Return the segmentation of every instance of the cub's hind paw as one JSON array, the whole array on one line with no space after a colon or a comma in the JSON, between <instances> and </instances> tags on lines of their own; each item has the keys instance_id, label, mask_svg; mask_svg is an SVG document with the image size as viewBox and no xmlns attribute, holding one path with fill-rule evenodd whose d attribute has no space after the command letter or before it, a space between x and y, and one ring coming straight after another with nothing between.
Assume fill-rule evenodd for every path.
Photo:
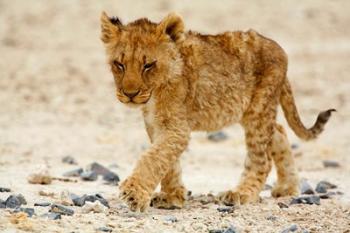
<instances>
[{"instance_id":1,"label":"cub's hind paw","mask_svg":"<svg viewBox=\"0 0 350 233\"><path fill-rule=\"evenodd\" d=\"M150 205L155 208L166 209L179 209L183 207L186 199L185 192L185 190L177 190L177 191L170 193L161 192L157 193L154 194L151 200L151 204Z\"/></svg>"}]
</instances>

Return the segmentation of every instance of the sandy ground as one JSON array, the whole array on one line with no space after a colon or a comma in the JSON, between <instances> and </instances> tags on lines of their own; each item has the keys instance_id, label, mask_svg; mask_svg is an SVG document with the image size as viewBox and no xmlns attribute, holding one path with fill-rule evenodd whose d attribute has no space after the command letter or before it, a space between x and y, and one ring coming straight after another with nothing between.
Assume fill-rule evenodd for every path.
<instances>
[{"instance_id":1,"label":"sandy ground","mask_svg":"<svg viewBox=\"0 0 350 233\"><path fill-rule=\"evenodd\" d=\"M106 213L84 214L79 207L72 207L77 212L71 217L63 216L61 220L48 220L41 217L49 208L35 207L37 216L16 222L9 210L0 209L0 232L95 232L97 228L105 226L116 232L207 232L213 229L224 229L232 225L240 232L279 232L295 223L298 227L297 232L350 232L350 104L350 13L350 1L304 1L297 4L293 1L230 1L105 1L70 0L50 1L41 0L33 1L9 1L1 0L0 6L0 187L10 187L14 194L23 194L28 202L28 207L39 201L55 202L62 191L68 191L79 195L100 193L110 201L111 207ZM337 190L345 193L330 200L321 200L321 205L295 205L285 209L279 209L277 202L289 203L290 198L276 200L270 197L269 190L262 193L262 203L238 207L231 213L219 213L215 203L202 204L198 195L223 191L234 187L242 170L245 153L244 138L240 127L233 126L223 130L229 136L226 141L218 143L207 141L205 133L194 133L189 147L183 156L184 182L195 197L181 210L159 210L151 208L144 214L130 213L119 200L117 187L103 184L103 180L76 183L55 181L48 186L28 184L27 178L30 173L46 167L52 176L60 176L66 171L96 162L109 166L124 179L130 172L141 152L149 146L140 112L125 107L116 101L112 78L105 63L104 51L99 38L99 17L102 9L127 21L145 16L157 22L171 10L183 15L187 28L209 33L252 28L279 42L289 55L289 74L303 121L309 126L313 123L318 112L333 106L338 110L327 126L325 133L316 141L306 143L299 140L288 130L290 141L299 147L294 151L301 178L305 178L314 186L321 180L327 180L339 186ZM341 168L323 168L322 162L325 158L341 162ZM64 164L60 160L67 155L74 156L79 163L75 166ZM54 198L39 196L39 190L55 193ZM276 176L273 171L268 180L268 184L273 184ZM6 200L10 193L0 193L0 199ZM279 115L280 121L286 126L285 120ZM177 222L168 221L176 216Z\"/></svg>"}]
</instances>

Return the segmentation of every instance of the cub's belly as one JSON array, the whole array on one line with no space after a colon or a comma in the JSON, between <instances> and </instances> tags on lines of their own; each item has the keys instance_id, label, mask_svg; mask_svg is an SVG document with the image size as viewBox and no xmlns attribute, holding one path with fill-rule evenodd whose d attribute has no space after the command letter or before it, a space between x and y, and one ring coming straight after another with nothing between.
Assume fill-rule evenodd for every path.
<instances>
[{"instance_id":1,"label":"cub's belly","mask_svg":"<svg viewBox=\"0 0 350 233\"><path fill-rule=\"evenodd\" d=\"M219 99L215 101L207 100L195 100L188 109L188 121L190 126L193 131L213 131L221 129L224 127L240 122L246 109L248 108L250 101L249 97L240 96L231 96L231 98Z\"/></svg>"}]
</instances>

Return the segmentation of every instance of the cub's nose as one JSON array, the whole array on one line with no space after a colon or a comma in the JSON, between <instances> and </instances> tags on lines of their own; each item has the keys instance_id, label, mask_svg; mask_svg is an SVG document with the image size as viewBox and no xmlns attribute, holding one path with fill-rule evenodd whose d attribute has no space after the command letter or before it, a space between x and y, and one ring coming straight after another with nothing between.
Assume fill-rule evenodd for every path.
<instances>
[{"instance_id":1,"label":"cub's nose","mask_svg":"<svg viewBox=\"0 0 350 233\"><path fill-rule=\"evenodd\" d=\"M131 99L137 95L138 95L140 91L139 90L135 92L129 92L123 91L124 94Z\"/></svg>"}]
</instances>

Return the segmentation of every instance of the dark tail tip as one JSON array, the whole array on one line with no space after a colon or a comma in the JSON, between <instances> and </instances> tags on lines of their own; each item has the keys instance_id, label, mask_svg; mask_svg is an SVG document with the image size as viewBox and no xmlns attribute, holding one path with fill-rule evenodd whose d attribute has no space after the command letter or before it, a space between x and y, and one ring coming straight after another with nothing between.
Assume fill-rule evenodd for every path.
<instances>
[{"instance_id":1,"label":"dark tail tip","mask_svg":"<svg viewBox=\"0 0 350 233\"><path fill-rule=\"evenodd\" d=\"M327 123L327 122L331 116L332 112L336 112L336 109L330 109L319 113L318 118L317 116L317 121L315 121L323 124Z\"/></svg>"}]
</instances>

